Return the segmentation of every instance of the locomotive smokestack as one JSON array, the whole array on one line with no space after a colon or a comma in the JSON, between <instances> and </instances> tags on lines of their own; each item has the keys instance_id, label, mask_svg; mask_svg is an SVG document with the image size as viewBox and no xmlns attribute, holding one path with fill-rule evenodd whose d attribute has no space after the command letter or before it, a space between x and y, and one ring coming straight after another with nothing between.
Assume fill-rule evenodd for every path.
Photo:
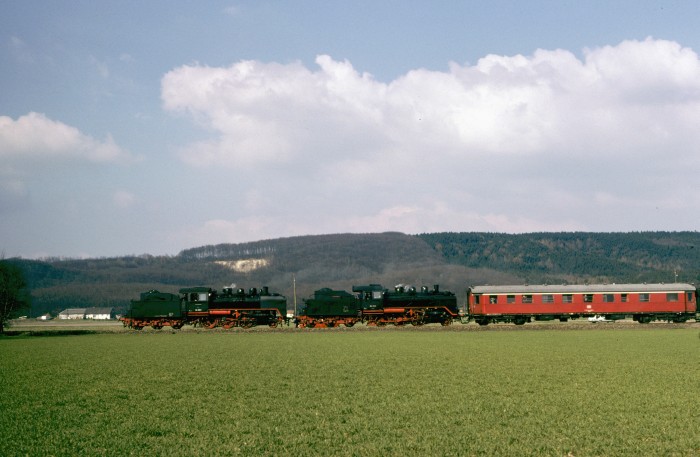
<instances>
[{"instance_id":1,"label":"locomotive smokestack","mask_svg":"<svg viewBox=\"0 0 700 457\"><path fill-rule=\"evenodd\" d=\"M439 291L439 286L440 285L436 284L434 286L434 292L438 293Z\"/></svg>"}]
</instances>

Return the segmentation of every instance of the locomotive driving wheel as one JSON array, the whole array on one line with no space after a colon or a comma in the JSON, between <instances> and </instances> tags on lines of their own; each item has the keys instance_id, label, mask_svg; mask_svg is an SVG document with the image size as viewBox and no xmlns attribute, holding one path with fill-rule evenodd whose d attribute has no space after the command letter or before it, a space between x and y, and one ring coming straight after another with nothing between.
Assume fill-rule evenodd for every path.
<instances>
[{"instance_id":1,"label":"locomotive driving wheel","mask_svg":"<svg viewBox=\"0 0 700 457\"><path fill-rule=\"evenodd\" d=\"M255 318L242 318L240 323L241 327L247 329L252 328L255 324Z\"/></svg>"}]
</instances>

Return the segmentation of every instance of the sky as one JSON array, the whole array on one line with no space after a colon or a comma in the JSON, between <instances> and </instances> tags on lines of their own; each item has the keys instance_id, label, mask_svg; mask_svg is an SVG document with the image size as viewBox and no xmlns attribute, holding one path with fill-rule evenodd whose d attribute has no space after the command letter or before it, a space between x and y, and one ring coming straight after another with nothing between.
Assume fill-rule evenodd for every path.
<instances>
[{"instance_id":1,"label":"sky","mask_svg":"<svg viewBox=\"0 0 700 457\"><path fill-rule=\"evenodd\" d=\"M0 2L0 256L25 258L172 255L191 247L305 235L336 233L528 232L698 230L700 215L700 2L667 0L515 1L82 1L8 0Z\"/></svg>"}]
</instances>

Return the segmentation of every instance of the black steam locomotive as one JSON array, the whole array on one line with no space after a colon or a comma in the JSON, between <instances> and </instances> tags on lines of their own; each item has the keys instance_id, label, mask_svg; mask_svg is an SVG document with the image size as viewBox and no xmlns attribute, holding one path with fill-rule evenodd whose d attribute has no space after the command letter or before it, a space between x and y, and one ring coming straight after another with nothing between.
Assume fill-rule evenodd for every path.
<instances>
[{"instance_id":1,"label":"black steam locomotive","mask_svg":"<svg viewBox=\"0 0 700 457\"><path fill-rule=\"evenodd\" d=\"M354 295L344 291L325 288L315 291L314 297L305 301L305 306L294 321L298 327L318 328L342 326L351 327L360 321L370 326L383 326L389 324L400 326L407 324L418 326L430 323L439 323L445 326L450 325L459 315L456 296L449 291L440 291L438 284L431 289L424 286L419 290L410 286L397 286L391 291L377 284L361 286L353 286Z\"/></svg>"},{"instance_id":2,"label":"black steam locomotive","mask_svg":"<svg viewBox=\"0 0 700 457\"><path fill-rule=\"evenodd\" d=\"M139 300L132 300L130 309L125 316L121 319L125 326L139 330L146 326L158 329L168 325L177 330L186 324L210 328L221 327L226 328L239 327L248 328L258 325L266 325L273 327L285 322L287 302L284 296L270 292L266 286L261 289L252 288L247 291L241 288L228 287L219 292L208 287L192 287L180 289L179 294L165 293L154 290L142 293Z\"/></svg>"}]
</instances>

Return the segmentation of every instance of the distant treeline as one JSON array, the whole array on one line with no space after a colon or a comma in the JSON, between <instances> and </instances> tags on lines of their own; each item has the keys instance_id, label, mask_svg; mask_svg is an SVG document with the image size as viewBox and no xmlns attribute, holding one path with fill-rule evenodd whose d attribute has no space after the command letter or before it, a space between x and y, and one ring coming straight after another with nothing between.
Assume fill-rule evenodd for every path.
<instances>
[{"instance_id":1,"label":"distant treeline","mask_svg":"<svg viewBox=\"0 0 700 457\"><path fill-rule=\"evenodd\" d=\"M700 232L695 232L553 233L505 234L481 233L439 233L418 235L447 261L474 268L488 268L517 275L533 283L540 282L576 281L583 279L592 281L639 282L672 282L676 281L697 282L700 278Z\"/></svg>"},{"instance_id":2,"label":"distant treeline","mask_svg":"<svg viewBox=\"0 0 700 457\"><path fill-rule=\"evenodd\" d=\"M428 285L437 284L458 294L462 300L467 286L476 284L590 282L649 282L700 282L700 232L582 233L538 233L514 235L489 233L434 233L414 236L391 232L375 234L344 234L294 237L236 244L223 244L187 249L174 256L133 256L93 259L57 259L35 260L11 259L22 267L31 290L33 302L31 314L37 316L49 312L55 314L68 307L110 306L121 312L127 308L130 299L137 298L140 292L152 289L175 292L181 287L206 285L218 288L232 284L242 287L259 287L263 285L288 296L291 309L295 290L299 301L320 287L348 288L354 284L379 283L389 287L399 284ZM265 259L265 266L249 272L235 271L228 262L246 259Z\"/></svg>"}]
</instances>

